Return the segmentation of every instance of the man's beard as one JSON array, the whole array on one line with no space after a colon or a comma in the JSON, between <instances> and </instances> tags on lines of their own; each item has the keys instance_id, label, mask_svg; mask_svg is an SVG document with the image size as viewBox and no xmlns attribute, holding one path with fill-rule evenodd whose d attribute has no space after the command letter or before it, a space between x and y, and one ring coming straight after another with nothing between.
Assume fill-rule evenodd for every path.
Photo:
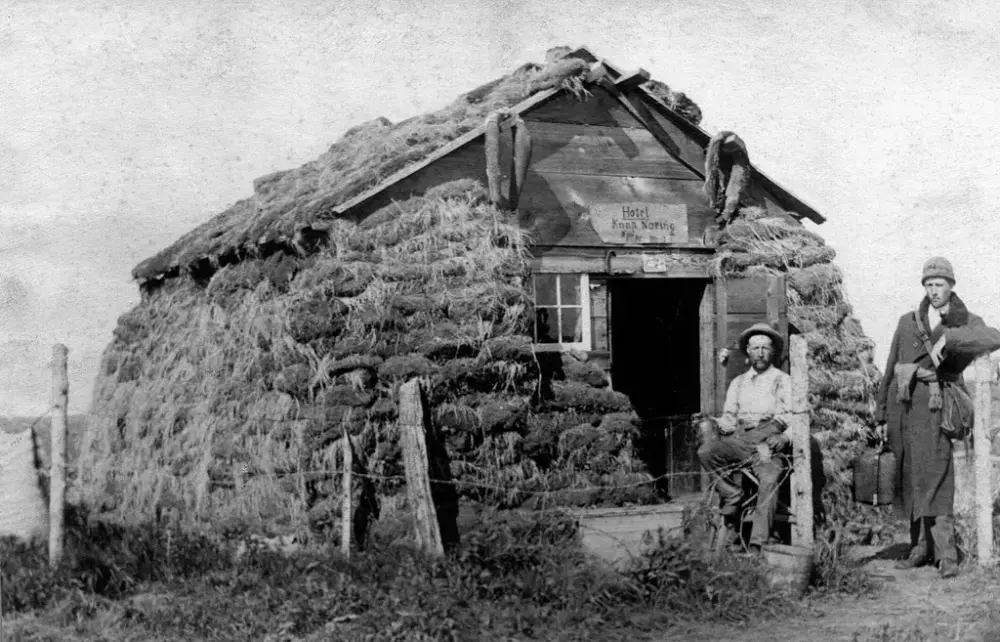
<instances>
[{"instance_id":1,"label":"man's beard","mask_svg":"<svg viewBox=\"0 0 1000 642\"><path fill-rule=\"evenodd\" d=\"M756 358L752 360L752 367L757 370L764 370L770 365L770 361L760 358Z\"/></svg>"}]
</instances>

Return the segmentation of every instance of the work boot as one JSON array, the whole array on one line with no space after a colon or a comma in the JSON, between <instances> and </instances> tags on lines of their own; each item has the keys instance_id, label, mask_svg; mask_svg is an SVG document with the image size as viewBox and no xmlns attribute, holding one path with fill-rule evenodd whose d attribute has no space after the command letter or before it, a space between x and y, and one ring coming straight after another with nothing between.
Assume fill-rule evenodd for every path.
<instances>
[{"instance_id":1,"label":"work boot","mask_svg":"<svg viewBox=\"0 0 1000 642\"><path fill-rule=\"evenodd\" d=\"M900 570L908 570L924 566L929 563L928 556L922 551L919 550L912 553L904 560L897 562L894 566L895 569Z\"/></svg>"},{"instance_id":2,"label":"work boot","mask_svg":"<svg viewBox=\"0 0 1000 642\"><path fill-rule=\"evenodd\" d=\"M959 569L957 563L947 560L942 560L940 564L940 572L942 578L951 578L956 577L959 573Z\"/></svg>"}]
</instances>

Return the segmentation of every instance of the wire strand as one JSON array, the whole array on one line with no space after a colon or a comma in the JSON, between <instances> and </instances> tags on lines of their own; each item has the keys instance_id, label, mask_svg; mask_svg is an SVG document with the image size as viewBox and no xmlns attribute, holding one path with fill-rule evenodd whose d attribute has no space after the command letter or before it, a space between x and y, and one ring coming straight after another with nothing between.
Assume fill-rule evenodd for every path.
<instances>
[{"instance_id":1,"label":"wire strand","mask_svg":"<svg viewBox=\"0 0 1000 642\"><path fill-rule=\"evenodd\" d=\"M573 492L583 492L635 488L654 484L667 479L700 476L706 473L710 476L724 476L750 468L759 462L759 456L755 453L750 458L724 466L713 471L691 471L666 473L640 481L625 484L578 486L573 486L552 490L531 490L515 486L505 486L463 479L439 480L431 480L432 484L448 483L459 487L489 490L499 493L510 492L531 496L547 496ZM277 474L246 474L249 478L268 477L276 479L300 476L313 477L312 481L322 477L328 478L343 475L340 469L325 469L309 471L295 471ZM146 469L140 470L112 467L103 469L108 472L130 475L177 478L189 477L192 475L181 475L167 471ZM352 471L352 476L379 482L406 481L407 475L382 475ZM236 481L208 480L212 486L234 487L238 485Z\"/></svg>"}]
</instances>

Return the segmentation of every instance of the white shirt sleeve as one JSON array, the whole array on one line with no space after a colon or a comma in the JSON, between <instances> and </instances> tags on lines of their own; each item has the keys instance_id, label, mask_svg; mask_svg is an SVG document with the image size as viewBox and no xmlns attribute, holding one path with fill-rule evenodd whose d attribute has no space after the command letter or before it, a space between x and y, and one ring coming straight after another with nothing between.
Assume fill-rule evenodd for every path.
<instances>
[{"instance_id":1,"label":"white shirt sleeve","mask_svg":"<svg viewBox=\"0 0 1000 642\"><path fill-rule=\"evenodd\" d=\"M739 411L738 388L742 375L733 379L728 388L722 416L717 419L722 433L727 434L734 432L738 425L738 421L737 416Z\"/></svg>"}]
</instances>

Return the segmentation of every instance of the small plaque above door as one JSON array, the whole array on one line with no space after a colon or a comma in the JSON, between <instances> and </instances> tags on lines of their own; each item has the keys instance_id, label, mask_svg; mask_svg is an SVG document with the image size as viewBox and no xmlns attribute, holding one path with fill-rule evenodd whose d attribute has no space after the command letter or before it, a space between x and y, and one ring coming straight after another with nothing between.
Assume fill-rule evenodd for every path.
<instances>
[{"instance_id":1,"label":"small plaque above door","mask_svg":"<svg viewBox=\"0 0 1000 642\"><path fill-rule=\"evenodd\" d=\"M592 204L590 208L590 222L600 238L606 243L627 244L663 244L688 242L687 209L686 204L672 204L632 202Z\"/></svg>"},{"instance_id":2,"label":"small plaque above door","mask_svg":"<svg viewBox=\"0 0 1000 642\"><path fill-rule=\"evenodd\" d=\"M666 255L658 254L642 254L642 264L643 272L648 273L666 273L668 265L668 258Z\"/></svg>"}]
</instances>

